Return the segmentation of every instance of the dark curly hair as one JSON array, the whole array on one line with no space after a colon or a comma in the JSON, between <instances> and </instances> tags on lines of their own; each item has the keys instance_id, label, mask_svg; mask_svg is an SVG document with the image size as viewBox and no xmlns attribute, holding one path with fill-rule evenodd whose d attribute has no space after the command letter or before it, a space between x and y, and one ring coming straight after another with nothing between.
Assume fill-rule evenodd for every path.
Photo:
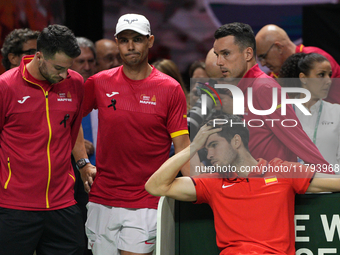
<instances>
[{"instance_id":1,"label":"dark curly hair","mask_svg":"<svg viewBox=\"0 0 340 255\"><path fill-rule=\"evenodd\" d=\"M317 63L321 63L325 61L329 61L327 58L322 55L315 53L308 53L310 54L302 53L296 53L287 58L286 60L283 64L280 70L279 75L280 78L299 78L299 73L303 73L307 76L309 75L311 70L314 68L314 64Z\"/></svg>"},{"instance_id":2,"label":"dark curly hair","mask_svg":"<svg viewBox=\"0 0 340 255\"><path fill-rule=\"evenodd\" d=\"M65 53L68 57L72 58L76 58L81 54L81 50L75 36L71 30L67 27L62 25L54 24L47 27L43 29L38 38L37 43L37 50L42 52L46 58L52 58L56 53L61 52Z\"/></svg>"},{"instance_id":3,"label":"dark curly hair","mask_svg":"<svg viewBox=\"0 0 340 255\"><path fill-rule=\"evenodd\" d=\"M1 49L1 53L3 57L2 62L2 63L6 70L9 70L11 67L11 63L8 58L8 54L11 53L16 54L14 55L20 56L22 53L23 44L28 41L31 40L37 39L40 33L39 31L34 31L28 28L21 28L19 29L15 29L8 34L5 39L3 45Z\"/></svg>"},{"instance_id":4,"label":"dark curly hair","mask_svg":"<svg viewBox=\"0 0 340 255\"><path fill-rule=\"evenodd\" d=\"M302 53L296 53L287 58L280 70L278 83L283 87L296 87L301 88L301 82L299 79L299 74L302 73L308 76L313 68L315 63L321 63L325 61L330 61L322 55L315 53L308 53L310 54ZM297 96L296 94L289 96ZM289 78L295 78L293 79L287 79Z\"/></svg>"}]
</instances>

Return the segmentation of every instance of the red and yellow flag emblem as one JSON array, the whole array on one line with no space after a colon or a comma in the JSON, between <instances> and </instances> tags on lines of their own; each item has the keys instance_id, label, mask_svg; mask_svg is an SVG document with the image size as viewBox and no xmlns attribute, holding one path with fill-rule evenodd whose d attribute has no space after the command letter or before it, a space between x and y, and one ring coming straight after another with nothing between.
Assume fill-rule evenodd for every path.
<instances>
[{"instance_id":1,"label":"red and yellow flag emblem","mask_svg":"<svg viewBox=\"0 0 340 255\"><path fill-rule=\"evenodd\" d=\"M264 178L265 182L266 185L273 184L273 183L277 183L278 181L276 176L272 176L274 177L270 177Z\"/></svg>"}]
</instances>

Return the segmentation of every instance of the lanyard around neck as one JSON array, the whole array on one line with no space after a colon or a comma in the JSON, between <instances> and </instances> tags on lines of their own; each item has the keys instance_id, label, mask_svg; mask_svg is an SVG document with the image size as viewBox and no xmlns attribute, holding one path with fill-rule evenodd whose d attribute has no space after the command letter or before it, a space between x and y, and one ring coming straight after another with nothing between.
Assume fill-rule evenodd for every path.
<instances>
[{"instance_id":1,"label":"lanyard around neck","mask_svg":"<svg viewBox=\"0 0 340 255\"><path fill-rule=\"evenodd\" d=\"M320 105L318 114L316 122L315 127L313 138L313 143L316 144L317 131L318 129L320 118L323 106L323 100L321 100L321 104Z\"/></svg>"},{"instance_id":2,"label":"lanyard around neck","mask_svg":"<svg viewBox=\"0 0 340 255\"><path fill-rule=\"evenodd\" d=\"M323 100L321 100L321 101L318 114L315 126L313 138L313 143L316 144L316 140L318 128L319 124L322 111L323 105ZM293 108L295 112L295 105L293 105Z\"/></svg>"}]
</instances>

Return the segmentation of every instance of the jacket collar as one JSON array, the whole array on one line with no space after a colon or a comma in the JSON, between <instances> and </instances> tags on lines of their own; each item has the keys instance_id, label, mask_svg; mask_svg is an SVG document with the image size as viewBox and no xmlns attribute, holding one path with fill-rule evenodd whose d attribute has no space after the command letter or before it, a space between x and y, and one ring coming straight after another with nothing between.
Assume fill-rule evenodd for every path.
<instances>
[{"instance_id":1,"label":"jacket collar","mask_svg":"<svg viewBox=\"0 0 340 255\"><path fill-rule=\"evenodd\" d=\"M247 88L252 86L253 82L254 82L255 78L257 78L264 73L263 72L259 67L258 64L256 64L251 68L250 68L240 81L237 86L244 92L246 92Z\"/></svg>"},{"instance_id":2,"label":"jacket collar","mask_svg":"<svg viewBox=\"0 0 340 255\"><path fill-rule=\"evenodd\" d=\"M51 89L54 84L52 84L46 80L39 80L33 77L28 71L26 65L32 61L34 57L34 55L28 55L23 57L19 67L19 69L23 79L28 82L35 85L39 86L47 90ZM65 80L70 78L71 77L68 72L67 78L55 84L57 84L61 83Z\"/></svg>"}]
</instances>

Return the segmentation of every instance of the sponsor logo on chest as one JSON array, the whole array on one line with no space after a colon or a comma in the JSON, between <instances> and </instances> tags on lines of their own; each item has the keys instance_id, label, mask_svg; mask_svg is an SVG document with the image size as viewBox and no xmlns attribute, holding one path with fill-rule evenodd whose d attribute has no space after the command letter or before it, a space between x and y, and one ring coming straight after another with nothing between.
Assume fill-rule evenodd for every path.
<instances>
[{"instance_id":1,"label":"sponsor logo on chest","mask_svg":"<svg viewBox=\"0 0 340 255\"><path fill-rule=\"evenodd\" d=\"M236 184L235 183L228 185L224 185L223 183L222 188L222 189L229 188L227 187L231 187Z\"/></svg>"},{"instance_id":2,"label":"sponsor logo on chest","mask_svg":"<svg viewBox=\"0 0 340 255\"><path fill-rule=\"evenodd\" d=\"M70 92L68 90L67 94L66 92L58 92L57 95L57 101L66 102L72 102L72 97Z\"/></svg>"},{"instance_id":3,"label":"sponsor logo on chest","mask_svg":"<svg viewBox=\"0 0 340 255\"><path fill-rule=\"evenodd\" d=\"M18 103L22 104L25 103L26 100L30 98L30 96L25 96L21 99L23 100L18 100Z\"/></svg>"},{"instance_id":4,"label":"sponsor logo on chest","mask_svg":"<svg viewBox=\"0 0 340 255\"><path fill-rule=\"evenodd\" d=\"M119 92L114 92L110 93L106 93L107 98L108 97L112 97L117 94L119 94Z\"/></svg>"},{"instance_id":5,"label":"sponsor logo on chest","mask_svg":"<svg viewBox=\"0 0 340 255\"><path fill-rule=\"evenodd\" d=\"M145 94L141 94L140 97L140 103L143 104L152 105L156 105L156 97L155 95L151 96Z\"/></svg>"}]
</instances>

